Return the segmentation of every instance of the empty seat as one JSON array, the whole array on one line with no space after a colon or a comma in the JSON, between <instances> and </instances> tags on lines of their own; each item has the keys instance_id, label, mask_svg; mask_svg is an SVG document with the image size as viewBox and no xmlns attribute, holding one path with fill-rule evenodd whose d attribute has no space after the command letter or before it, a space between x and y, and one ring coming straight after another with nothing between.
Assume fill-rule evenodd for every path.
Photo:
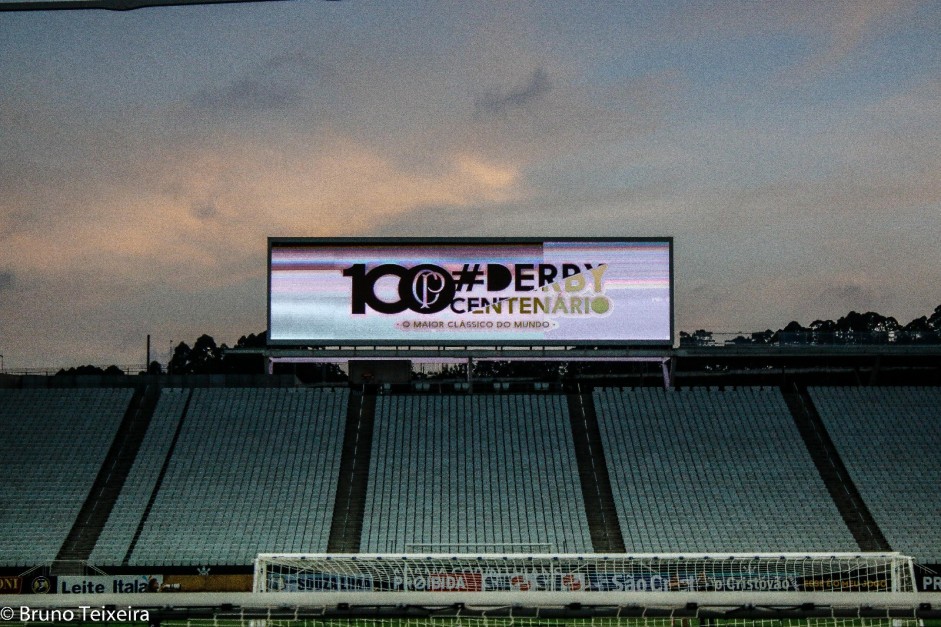
<instances>
[{"instance_id":1,"label":"empty seat","mask_svg":"<svg viewBox=\"0 0 941 627\"><path fill-rule=\"evenodd\" d=\"M808 390L816 408L838 452L869 510L892 548L924 562L941 562L941 541L937 522L941 507L941 404L941 388L907 387L828 388L816 387Z\"/></svg>"},{"instance_id":2,"label":"empty seat","mask_svg":"<svg viewBox=\"0 0 941 627\"><path fill-rule=\"evenodd\" d=\"M0 389L0 429L4 435L0 440L0 459L4 460L4 479L0 484L0 535L6 547L0 553L0 566L27 566L52 562L67 537L105 459L133 395L133 389ZM24 514L29 522L24 525Z\"/></svg>"},{"instance_id":3,"label":"empty seat","mask_svg":"<svg viewBox=\"0 0 941 627\"><path fill-rule=\"evenodd\" d=\"M743 388L724 391L701 389L674 391L650 388L635 389L601 388L593 396L621 529L628 552L737 552L854 550L858 548L819 476L779 391Z\"/></svg>"},{"instance_id":4,"label":"empty seat","mask_svg":"<svg viewBox=\"0 0 941 627\"><path fill-rule=\"evenodd\" d=\"M562 396L486 395L459 395L449 396L394 395L380 397L377 404L369 480L361 546L365 552L490 550L496 552L553 550L563 552L591 551L591 546L566 405Z\"/></svg>"},{"instance_id":5,"label":"empty seat","mask_svg":"<svg viewBox=\"0 0 941 627\"><path fill-rule=\"evenodd\" d=\"M325 550L333 511L349 392L345 389L271 388L194 389L180 432L155 499L130 559L130 565L145 565L164 558L171 564L190 565L218 564L249 565L258 552L321 552Z\"/></svg>"}]
</instances>

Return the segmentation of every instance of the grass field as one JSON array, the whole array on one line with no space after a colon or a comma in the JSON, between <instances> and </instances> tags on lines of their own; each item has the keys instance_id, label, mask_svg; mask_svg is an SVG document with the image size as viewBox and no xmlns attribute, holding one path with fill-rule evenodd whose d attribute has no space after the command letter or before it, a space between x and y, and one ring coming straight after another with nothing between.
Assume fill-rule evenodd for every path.
<instances>
[{"instance_id":1,"label":"grass field","mask_svg":"<svg viewBox=\"0 0 941 627\"><path fill-rule=\"evenodd\" d=\"M395 618L375 618L276 620L243 619L226 617L179 620L166 620L159 622L162 627L941 627L941 619L920 620L916 619L853 619L831 618L791 619L715 619L703 620L692 618L600 618L547 619L530 617L500 617L458 616L448 617L393 619ZM108 625L112 627L148 627L157 623L99 623L75 621L69 622L28 623L50 626L75 627L86 625ZM22 625L17 621L6 621L5 625Z\"/></svg>"},{"instance_id":2,"label":"grass field","mask_svg":"<svg viewBox=\"0 0 941 627\"><path fill-rule=\"evenodd\" d=\"M486 625L490 627L587 627L600 624L587 619L492 618L482 619L465 617L447 619L437 618L430 622L424 619L307 619L299 620L199 619L162 621L158 623L164 627L378 627L421 627L425 625L444 627L449 623L456 627L473 627ZM900 619L717 619L705 623L697 619L642 619L631 618L627 619L606 619L604 625L611 627L821 627L941 627L941 619L926 620ZM108 623L75 621L69 622L28 623L33 625L58 626L109 625L113 627L147 627L155 623ZM5 625L20 625L25 624L17 621L4 621Z\"/></svg>"},{"instance_id":3,"label":"grass field","mask_svg":"<svg viewBox=\"0 0 941 627\"><path fill-rule=\"evenodd\" d=\"M903 619L836 619L824 618L802 619L718 619L702 620L694 618L576 618L570 619L522 617L476 617L451 617L391 619L321 619L250 621L246 620L202 619L183 621L166 621L160 624L166 627L941 627L941 619L931 620Z\"/></svg>"}]
</instances>

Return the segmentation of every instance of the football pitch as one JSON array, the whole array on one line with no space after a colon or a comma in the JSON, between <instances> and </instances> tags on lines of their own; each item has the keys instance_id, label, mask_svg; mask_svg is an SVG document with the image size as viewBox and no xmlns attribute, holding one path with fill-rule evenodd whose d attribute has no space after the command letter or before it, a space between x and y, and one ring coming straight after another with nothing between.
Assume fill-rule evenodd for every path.
<instances>
[{"instance_id":1,"label":"football pitch","mask_svg":"<svg viewBox=\"0 0 941 627\"><path fill-rule=\"evenodd\" d=\"M276 620L250 620L196 619L161 622L165 627L917 627L941 627L941 619L930 620L889 618L814 618L764 619L712 618L708 619L690 618L567 618L454 616L426 618L379 619L375 618Z\"/></svg>"},{"instance_id":2,"label":"football pitch","mask_svg":"<svg viewBox=\"0 0 941 627\"><path fill-rule=\"evenodd\" d=\"M111 627L149 627L156 624L165 627L941 627L941 619L889 618L816 618L760 619L714 618L707 619L693 618L566 618L449 616L445 617L406 618L358 618L302 619L214 618L180 619L132 623L62 622L30 623L54 627L75 627L107 624ZM24 624L9 620L8 625Z\"/></svg>"}]
</instances>

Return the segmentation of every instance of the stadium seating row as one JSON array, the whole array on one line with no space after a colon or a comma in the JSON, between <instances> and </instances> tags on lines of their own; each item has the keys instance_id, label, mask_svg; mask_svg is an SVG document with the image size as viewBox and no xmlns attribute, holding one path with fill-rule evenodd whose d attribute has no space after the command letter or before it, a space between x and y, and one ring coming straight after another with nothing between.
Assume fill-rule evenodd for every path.
<instances>
[{"instance_id":1,"label":"stadium seating row","mask_svg":"<svg viewBox=\"0 0 941 627\"><path fill-rule=\"evenodd\" d=\"M941 388L821 388L809 389L814 403L857 487L891 546L929 563L941 563L941 532L938 527L941 516Z\"/></svg>"},{"instance_id":2,"label":"stadium seating row","mask_svg":"<svg viewBox=\"0 0 941 627\"><path fill-rule=\"evenodd\" d=\"M580 487L567 410L560 396L487 395L461 396L391 396L379 398L361 548L366 552L399 552L417 549L419 543L439 543L450 548L436 547L443 552L459 550L460 544L473 551L510 552L540 548L544 551L581 552L592 550Z\"/></svg>"},{"instance_id":3,"label":"stadium seating row","mask_svg":"<svg viewBox=\"0 0 941 627\"><path fill-rule=\"evenodd\" d=\"M103 463L132 396L132 391L127 389L37 390L0 389L0 457L3 461L4 475L0 488L0 564L11 566L26 566L51 562L56 556L77 517Z\"/></svg>"},{"instance_id":4,"label":"stadium seating row","mask_svg":"<svg viewBox=\"0 0 941 627\"><path fill-rule=\"evenodd\" d=\"M343 430L349 394L347 389L248 389L193 389L187 413L179 418L183 424L158 491L129 560L129 565L198 564L249 564L261 551L298 552L326 545L335 497Z\"/></svg>"},{"instance_id":5,"label":"stadium seating row","mask_svg":"<svg viewBox=\"0 0 941 627\"><path fill-rule=\"evenodd\" d=\"M119 564L123 561L145 514L146 508L153 494L156 483L166 459L183 411L190 394L188 390L174 389L164 389L132 468L99 539L90 557L92 563Z\"/></svg>"},{"instance_id":6,"label":"stadium seating row","mask_svg":"<svg viewBox=\"0 0 941 627\"><path fill-rule=\"evenodd\" d=\"M747 389L723 392L690 389L680 394L652 388L632 390L602 389L593 394L623 536L628 552L710 552L815 551L854 550L858 548L817 472L781 395L777 390Z\"/></svg>"},{"instance_id":7,"label":"stadium seating row","mask_svg":"<svg viewBox=\"0 0 941 627\"><path fill-rule=\"evenodd\" d=\"M196 388L163 389L140 450L89 560L101 566L248 565L258 552L326 552L336 494L350 394L346 388ZM696 389L673 392L655 388L597 388L592 396L621 532L628 552L731 552L852 551L858 548L819 476L781 393L776 388ZM441 550L590 552L592 547L566 399L555 394L388 395L377 397L360 549L366 553ZM54 560L103 463L132 397L129 389L1 389L0 394L0 450L7 473L0 487L0 566L30 566ZM892 548L927 562L941 562L941 546L934 528L941 505L941 388L811 388L811 398L844 463Z\"/></svg>"}]
</instances>

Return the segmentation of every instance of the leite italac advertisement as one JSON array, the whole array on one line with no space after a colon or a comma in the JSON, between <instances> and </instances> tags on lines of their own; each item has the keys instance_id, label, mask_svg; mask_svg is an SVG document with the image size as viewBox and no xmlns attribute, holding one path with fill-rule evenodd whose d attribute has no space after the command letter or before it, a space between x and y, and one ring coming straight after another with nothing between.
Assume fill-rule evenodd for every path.
<instances>
[{"instance_id":1,"label":"leite italac advertisement","mask_svg":"<svg viewBox=\"0 0 941 627\"><path fill-rule=\"evenodd\" d=\"M644 344L671 345L673 328L672 238L643 239L473 240L355 240L270 238L269 243L269 342L273 344L558 344Z\"/></svg>"}]
</instances>

